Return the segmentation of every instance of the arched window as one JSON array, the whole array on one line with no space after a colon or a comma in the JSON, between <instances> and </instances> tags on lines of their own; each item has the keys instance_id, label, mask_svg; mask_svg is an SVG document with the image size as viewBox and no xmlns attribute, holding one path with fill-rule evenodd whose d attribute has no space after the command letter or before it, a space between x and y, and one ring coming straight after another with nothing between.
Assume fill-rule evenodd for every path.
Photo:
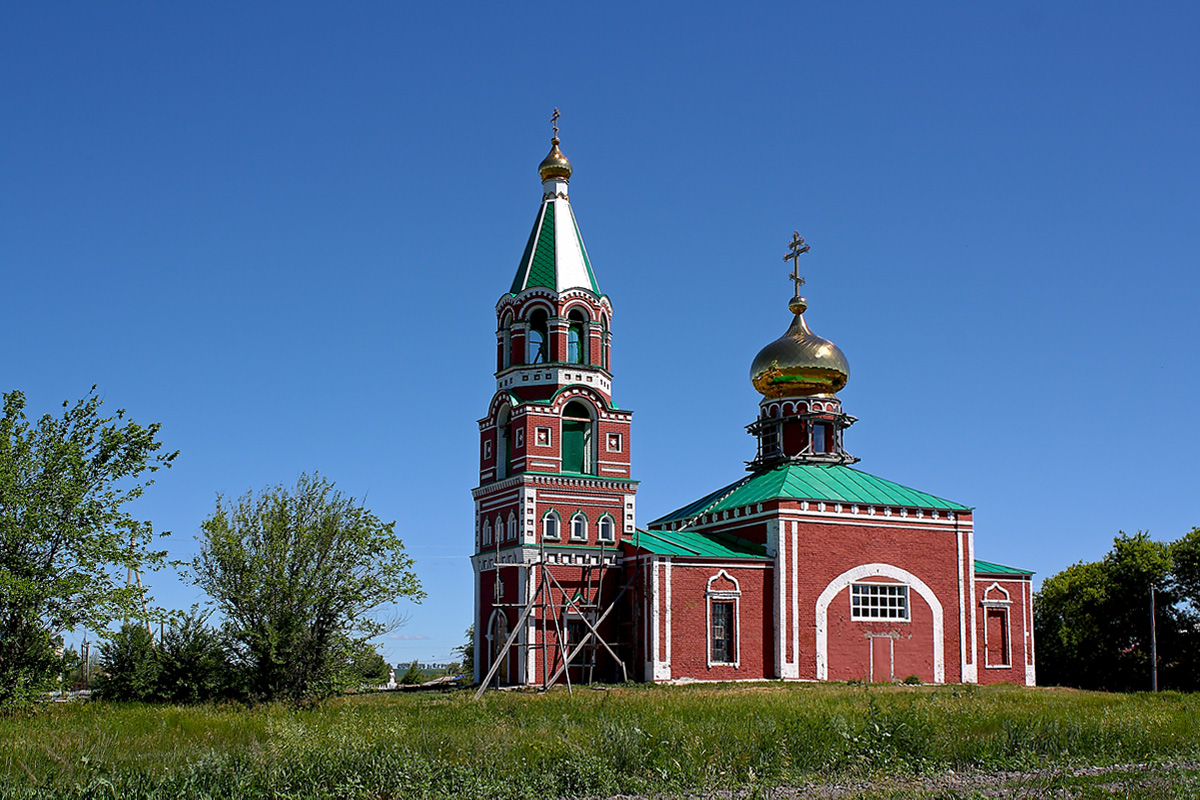
<instances>
[{"instance_id":1,"label":"arched window","mask_svg":"<svg viewBox=\"0 0 1200 800\"><path fill-rule=\"evenodd\" d=\"M499 480L509 476L511 472L513 449L513 435L511 421L510 410L508 406L504 406L497 418L497 460L496 479Z\"/></svg>"},{"instance_id":2,"label":"arched window","mask_svg":"<svg viewBox=\"0 0 1200 800\"><path fill-rule=\"evenodd\" d=\"M583 364L589 363L588 354L588 340L586 330L587 317L578 308L571 311L568 317L569 325L568 329L567 356L566 360L571 363Z\"/></svg>"},{"instance_id":3,"label":"arched window","mask_svg":"<svg viewBox=\"0 0 1200 800\"><path fill-rule=\"evenodd\" d=\"M501 369L505 369L511 366L512 346L512 327L513 317L511 312L506 312L503 318L501 326L502 332L502 340Z\"/></svg>"},{"instance_id":4,"label":"arched window","mask_svg":"<svg viewBox=\"0 0 1200 800\"><path fill-rule=\"evenodd\" d=\"M532 364L547 363L549 359L549 341L547 321L547 315L545 311L539 308L534 310L529 318L527 338L527 363Z\"/></svg>"},{"instance_id":5,"label":"arched window","mask_svg":"<svg viewBox=\"0 0 1200 800\"><path fill-rule=\"evenodd\" d=\"M516 513L510 512L507 524L507 536L508 540L515 540L517 536L517 522L515 514Z\"/></svg>"},{"instance_id":6,"label":"arched window","mask_svg":"<svg viewBox=\"0 0 1200 800\"><path fill-rule=\"evenodd\" d=\"M556 511L551 510L544 515L543 520L543 538L547 539L558 540L560 536L561 519L559 515Z\"/></svg>"},{"instance_id":7,"label":"arched window","mask_svg":"<svg viewBox=\"0 0 1200 800\"><path fill-rule=\"evenodd\" d=\"M615 527L613 518L609 514L605 514L598 520L598 539L603 542L613 542L615 539Z\"/></svg>"},{"instance_id":8,"label":"arched window","mask_svg":"<svg viewBox=\"0 0 1200 800\"><path fill-rule=\"evenodd\" d=\"M572 401L565 406L563 413L561 442L562 472L593 474L595 470L592 415L587 405L578 401Z\"/></svg>"},{"instance_id":9,"label":"arched window","mask_svg":"<svg viewBox=\"0 0 1200 800\"><path fill-rule=\"evenodd\" d=\"M482 528L482 545L486 546L491 544L492 530L491 520L485 519Z\"/></svg>"},{"instance_id":10,"label":"arched window","mask_svg":"<svg viewBox=\"0 0 1200 800\"><path fill-rule=\"evenodd\" d=\"M502 516L498 515L495 520L494 529L495 543L498 544L503 541L504 531L504 522Z\"/></svg>"},{"instance_id":11,"label":"arched window","mask_svg":"<svg viewBox=\"0 0 1200 800\"><path fill-rule=\"evenodd\" d=\"M601 315L601 367L607 371L609 368L609 337L608 319L606 315Z\"/></svg>"},{"instance_id":12,"label":"arched window","mask_svg":"<svg viewBox=\"0 0 1200 800\"><path fill-rule=\"evenodd\" d=\"M588 535L588 521L586 516L582 511L578 511L571 519L571 540L586 540Z\"/></svg>"}]
</instances>

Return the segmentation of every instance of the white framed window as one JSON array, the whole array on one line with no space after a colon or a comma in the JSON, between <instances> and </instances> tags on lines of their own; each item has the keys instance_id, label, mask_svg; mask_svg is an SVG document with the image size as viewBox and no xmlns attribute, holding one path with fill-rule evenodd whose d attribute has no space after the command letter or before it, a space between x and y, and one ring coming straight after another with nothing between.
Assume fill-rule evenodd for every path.
<instances>
[{"instance_id":1,"label":"white framed window","mask_svg":"<svg viewBox=\"0 0 1200 800\"><path fill-rule=\"evenodd\" d=\"M557 511L551 510L546 513L543 517L543 538L553 540L559 540L561 536L561 519Z\"/></svg>"},{"instance_id":2,"label":"white framed window","mask_svg":"<svg viewBox=\"0 0 1200 800\"><path fill-rule=\"evenodd\" d=\"M1009 592L994 581L983 593L981 604L984 609L984 667L990 669L1011 668L1012 664L1010 617L1011 598Z\"/></svg>"},{"instance_id":3,"label":"white framed window","mask_svg":"<svg viewBox=\"0 0 1200 800\"><path fill-rule=\"evenodd\" d=\"M511 512L510 513L507 524L507 539L512 540L516 539L517 533L517 519L515 513Z\"/></svg>"},{"instance_id":4,"label":"white framed window","mask_svg":"<svg viewBox=\"0 0 1200 800\"><path fill-rule=\"evenodd\" d=\"M724 570L720 571L708 579L705 597L707 609L707 629L706 633L708 656L707 662L710 669L713 665L740 667L740 584Z\"/></svg>"},{"instance_id":5,"label":"white framed window","mask_svg":"<svg viewBox=\"0 0 1200 800\"><path fill-rule=\"evenodd\" d=\"M519 449L524 448L524 436L525 432L523 428L517 428L515 432L515 447Z\"/></svg>"},{"instance_id":6,"label":"white framed window","mask_svg":"<svg viewBox=\"0 0 1200 800\"><path fill-rule=\"evenodd\" d=\"M481 541L484 546L491 544L492 532L492 525L490 520L485 519L482 528L482 537Z\"/></svg>"},{"instance_id":7,"label":"white framed window","mask_svg":"<svg viewBox=\"0 0 1200 800\"><path fill-rule=\"evenodd\" d=\"M483 444L483 456L485 460L490 460L492 456L492 442L490 438L485 440Z\"/></svg>"},{"instance_id":8,"label":"white framed window","mask_svg":"<svg viewBox=\"0 0 1200 800\"><path fill-rule=\"evenodd\" d=\"M537 427L535 430L535 441L538 446L547 447L551 445L551 428L547 427Z\"/></svg>"},{"instance_id":9,"label":"white framed window","mask_svg":"<svg viewBox=\"0 0 1200 800\"><path fill-rule=\"evenodd\" d=\"M608 433L606 439L608 452L622 452L623 443L621 433L613 432L612 433Z\"/></svg>"},{"instance_id":10,"label":"white framed window","mask_svg":"<svg viewBox=\"0 0 1200 800\"><path fill-rule=\"evenodd\" d=\"M887 620L910 621L909 596L909 586L901 584L855 583L850 586L851 620Z\"/></svg>"},{"instance_id":11,"label":"white framed window","mask_svg":"<svg viewBox=\"0 0 1200 800\"><path fill-rule=\"evenodd\" d=\"M572 516L571 523L571 539L577 541L588 539L588 520L585 514L581 510Z\"/></svg>"},{"instance_id":12,"label":"white framed window","mask_svg":"<svg viewBox=\"0 0 1200 800\"><path fill-rule=\"evenodd\" d=\"M613 519L610 515L606 513L598 520L598 539L603 542L611 542L615 541L615 524Z\"/></svg>"},{"instance_id":13,"label":"white framed window","mask_svg":"<svg viewBox=\"0 0 1200 800\"><path fill-rule=\"evenodd\" d=\"M734 608L735 604L733 600L710 600L710 639L711 661L715 663L733 663L736 637Z\"/></svg>"}]
</instances>

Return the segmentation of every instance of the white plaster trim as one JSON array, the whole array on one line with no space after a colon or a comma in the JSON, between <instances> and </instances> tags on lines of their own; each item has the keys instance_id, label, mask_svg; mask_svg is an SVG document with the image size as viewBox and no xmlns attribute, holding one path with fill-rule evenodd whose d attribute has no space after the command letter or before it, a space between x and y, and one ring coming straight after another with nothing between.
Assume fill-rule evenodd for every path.
<instances>
[{"instance_id":1,"label":"white plaster trim","mask_svg":"<svg viewBox=\"0 0 1200 800\"><path fill-rule=\"evenodd\" d=\"M982 606L1010 606L1012 602L1009 592L1000 585L998 581L993 581L982 593L983 598L980 602ZM1004 599L989 599L988 595L994 588L1004 595Z\"/></svg>"},{"instance_id":2,"label":"white plaster trim","mask_svg":"<svg viewBox=\"0 0 1200 800\"><path fill-rule=\"evenodd\" d=\"M666 645L665 662L669 669L672 662L672 644L673 640L672 631L673 606L672 597L672 560L668 557L665 561L665 578L666 592L665 596L666 606L666 618L665 629Z\"/></svg>"},{"instance_id":3,"label":"white plaster trim","mask_svg":"<svg viewBox=\"0 0 1200 800\"><path fill-rule=\"evenodd\" d=\"M984 665L986 669L1012 669L1012 639L1010 606L1012 601L990 601L984 600L981 604L984 609ZM1003 611L1004 617L1004 625L1008 635L1005 643L1005 662L1000 664L993 664L988 661L989 628L986 617L987 613L993 610ZM997 583L992 585L996 588L1000 588Z\"/></svg>"},{"instance_id":4,"label":"white plaster trim","mask_svg":"<svg viewBox=\"0 0 1200 800\"><path fill-rule=\"evenodd\" d=\"M791 667L794 674L790 677L799 679L799 601L798 580L799 576L798 567L798 523L793 521L791 525L791 570L792 574L791 589L791 611L789 619L792 632L792 650L793 656Z\"/></svg>"},{"instance_id":5,"label":"white plaster trim","mask_svg":"<svg viewBox=\"0 0 1200 800\"><path fill-rule=\"evenodd\" d=\"M721 569L717 574L710 576L706 585L706 651L708 668L715 666L732 666L736 669L740 668L740 646L741 634L740 611L740 584L737 579L727 573L725 569ZM733 601L735 607L734 614L734 662L718 662L713 660L712 651L712 631L711 610L713 601L724 602ZM711 585L720 578L730 581L734 586L734 590L714 590Z\"/></svg>"},{"instance_id":6,"label":"white plaster trim","mask_svg":"<svg viewBox=\"0 0 1200 800\"><path fill-rule=\"evenodd\" d=\"M973 564L969 571L964 558L963 535L956 530L955 534L957 555L957 584L959 617L958 621L960 653L960 674L964 683L969 669L967 661L966 621L964 612L966 591L965 583L969 574L972 583L974 579ZM974 613L973 607L970 613Z\"/></svg>"},{"instance_id":7,"label":"white plaster trim","mask_svg":"<svg viewBox=\"0 0 1200 800\"><path fill-rule=\"evenodd\" d=\"M779 678L785 677L789 666L786 661L786 641L788 620L784 612L786 602L787 576L785 569L787 549L785 539L785 526L777 520L767 522L766 544L768 552L774 552L775 579L773 585L774 618L773 625L775 661Z\"/></svg>"},{"instance_id":8,"label":"white plaster trim","mask_svg":"<svg viewBox=\"0 0 1200 800\"><path fill-rule=\"evenodd\" d=\"M979 662L978 645L979 639L977 627L977 616L974 610L976 606L976 581L974 577L974 553L973 528L966 531L967 537L967 559L970 570L971 579L968 588L970 596L970 602L967 607L971 610L969 614L970 628L970 645L972 650L970 667L968 673L963 676L962 681L966 683L976 683L978 679L978 666ZM964 608L960 613L967 614Z\"/></svg>"},{"instance_id":9,"label":"white plaster trim","mask_svg":"<svg viewBox=\"0 0 1200 800\"><path fill-rule=\"evenodd\" d=\"M608 507L615 503L619 504L621 499L619 496L611 495L598 496L590 495L575 495L554 493L543 491L540 496L547 500L575 502Z\"/></svg>"},{"instance_id":10,"label":"white plaster trim","mask_svg":"<svg viewBox=\"0 0 1200 800\"><path fill-rule=\"evenodd\" d=\"M901 568L886 563L872 563L858 566L844 572L833 580L818 597L815 610L816 624L816 640L817 680L828 680L828 608L834 597L852 583L874 576L883 576L907 584L919 594L931 608L933 619L934 683L945 683L944 642L945 635L943 607L933 591L920 578Z\"/></svg>"}]
</instances>

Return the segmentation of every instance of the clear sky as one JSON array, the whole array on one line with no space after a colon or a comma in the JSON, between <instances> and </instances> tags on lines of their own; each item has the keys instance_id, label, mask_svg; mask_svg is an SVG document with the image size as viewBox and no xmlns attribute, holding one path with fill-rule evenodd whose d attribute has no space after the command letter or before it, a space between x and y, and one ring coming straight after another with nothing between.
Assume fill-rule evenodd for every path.
<instances>
[{"instance_id":1,"label":"clear sky","mask_svg":"<svg viewBox=\"0 0 1200 800\"><path fill-rule=\"evenodd\" d=\"M560 108L562 148L575 167L570 196L602 290L613 299L614 401L635 411L632 444L640 525L739 477L755 446L743 428L757 413L749 362L789 325L786 244L797 228L813 248L802 263L811 328L841 346L852 366L843 406L860 419L845 439L864 471L976 507L976 555L1046 575L1105 553L1118 529L1171 540L1198 524L1200 235L1200 5L1193 3L592 3L3 3L0 12L0 388L24 390L35 415L85 394L91 385L141 423L162 422L162 441L182 455L137 505L185 560L218 493L234 496L318 470L400 529L430 596L381 647L389 660L445 660L470 621L472 521L479 419L494 392L494 304L510 283L541 198L536 167L548 149L550 110ZM201 596L171 572L148 576L159 604L184 609Z\"/></svg>"}]
</instances>

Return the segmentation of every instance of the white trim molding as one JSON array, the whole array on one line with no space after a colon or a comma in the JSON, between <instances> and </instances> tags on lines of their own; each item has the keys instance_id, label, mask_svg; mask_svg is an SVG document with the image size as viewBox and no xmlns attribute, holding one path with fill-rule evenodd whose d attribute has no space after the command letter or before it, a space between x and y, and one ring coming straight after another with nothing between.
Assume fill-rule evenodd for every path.
<instances>
[{"instance_id":1,"label":"white trim molding","mask_svg":"<svg viewBox=\"0 0 1200 800\"><path fill-rule=\"evenodd\" d=\"M706 646L707 667L732 665L735 669L740 668L740 641L741 637L740 610L740 583L724 569L720 569L718 573L709 577L706 586ZM732 602L734 606L733 623L733 661L714 661L712 643L712 606L714 602ZM713 589L714 582L723 579L733 584L734 589Z\"/></svg>"},{"instance_id":2,"label":"white trim molding","mask_svg":"<svg viewBox=\"0 0 1200 800\"><path fill-rule=\"evenodd\" d=\"M942 605L932 590L920 578L901 568L886 563L871 563L857 566L844 572L831 581L817 599L815 611L816 633L816 676L818 680L828 680L829 667L828 658L828 608L834 597L853 583L871 577L885 577L907 584L921 596L930 607L933 618L932 625L934 665L934 683L941 684L945 682L944 632L944 614Z\"/></svg>"}]
</instances>

